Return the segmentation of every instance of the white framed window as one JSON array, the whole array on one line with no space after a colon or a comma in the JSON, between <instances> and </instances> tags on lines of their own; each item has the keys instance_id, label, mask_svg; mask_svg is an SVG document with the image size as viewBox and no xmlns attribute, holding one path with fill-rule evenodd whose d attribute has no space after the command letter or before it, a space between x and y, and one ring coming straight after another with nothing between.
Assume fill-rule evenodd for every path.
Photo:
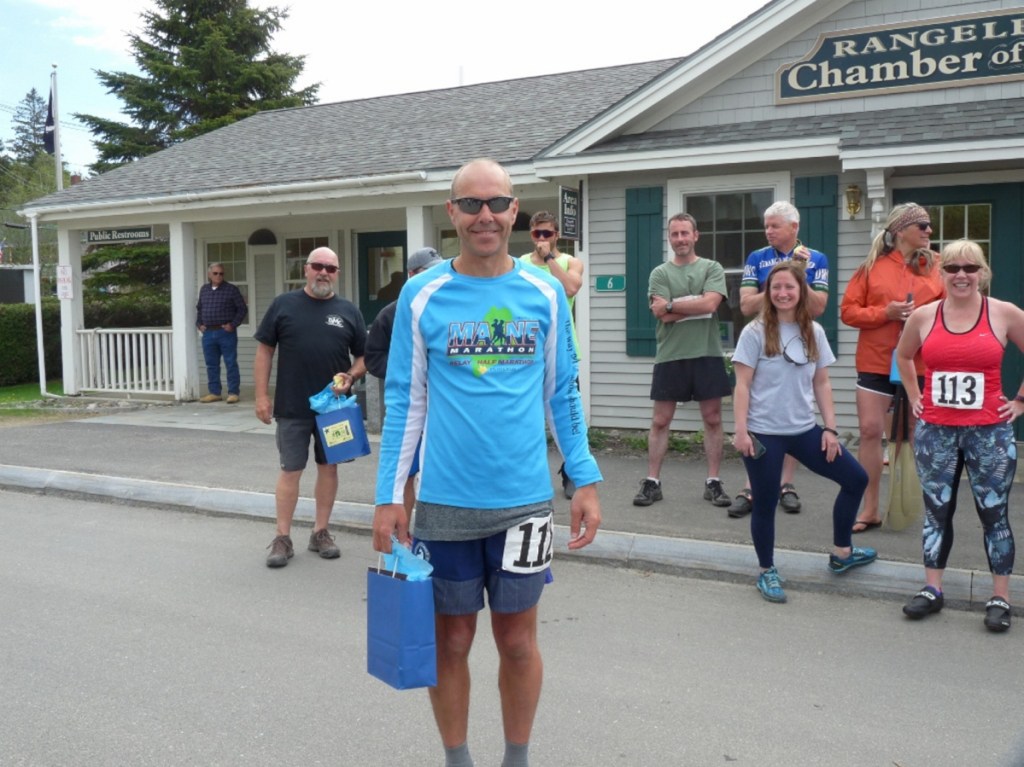
<instances>
[{"instance_id":1,"label":"white framed window","mask_svg":"<svg viewBox=\"0 0 1024 767\"><path fill-rule=\"evenodd\" d=\"M329 247L329 239L327 235L307 235L309 236L286 237L284 241L285 245L285 261L284 284L285 290L294 290L304 287L306 283L304 266L309 255L314 249L321 247Z\"/></svg>"},{"instance_id":2,"label":"white framed window","mask_svg":"<svg viewBox=\"0 0 1024 767\"><path fill-rule=\"evenodd\" d=\"M247 254L247 245L245 240L232 240L228 241L210 241L205 243L204 254L204 265L202 277L203 282L207 281L210 265L220 262L224 268L224 279L237 287L248 305L250 304L250 266ZM246 324L252 323L251 313L246 319Z\"/></svg>"},{"instance_id":3,"label":"white framed window","mask_svg":"<svg viewBox=\"0 0 1024 767\"><path fill-rule=\"evenodd\" d=\"M731 350L740 331L748 320L739 310L739 290L744 264L749 253L768 245L764 234L763 213L775 200L791 200L791 178L789 172L783 171L776 173L746 174L731 176L677 179L670 180L667 185L668 217L682 211L696 218L699 235L697 255L720 262L726 273L728 297L720 306L718 312L723 348Z\"/></svg>"},{"instance_id":4,"label":"white framed window","mask_svg":"<svg viewBox=\"0 0 1024 767\"><path fill-rule=\"evenodd\" d=\"M940 252L945 245L957 239L970 239L979 244L987 258L990 259L991 241L992 205L987 203L976 203L974 204L950 204L925 206L931 219L933 232L931 245L932 249Z\"/></svg>"}]
</instances>

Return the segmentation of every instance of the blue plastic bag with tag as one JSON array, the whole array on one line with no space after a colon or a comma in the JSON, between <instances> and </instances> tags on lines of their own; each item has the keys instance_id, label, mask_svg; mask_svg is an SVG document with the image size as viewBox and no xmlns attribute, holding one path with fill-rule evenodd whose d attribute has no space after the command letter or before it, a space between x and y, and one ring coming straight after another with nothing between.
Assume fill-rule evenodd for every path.
<instances>
[{"instance_id":1,"label":"blue plastic bag with tag","mask_svg":"<svg viewBox=\"0 0 1024 767\"><path fill-rule=\"evenodd\" d=\"M334 393L333 382L327 385L321 392L308 398L310 407L315 412L319 414L324 414L333 412L347 406L356 401L356 396L343 397Z\"/></svg>"}]
</instances>

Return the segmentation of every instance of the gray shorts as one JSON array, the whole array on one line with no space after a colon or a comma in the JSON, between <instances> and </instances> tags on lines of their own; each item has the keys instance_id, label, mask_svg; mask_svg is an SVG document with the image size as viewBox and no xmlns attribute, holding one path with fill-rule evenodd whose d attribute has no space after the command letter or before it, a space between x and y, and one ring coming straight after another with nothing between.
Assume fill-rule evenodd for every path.
<instances>
[{"instance_id":1,"label":"gray shorts","mask_svg":"<svg viewBox=\"0 0 1024 767\"><path fill-rule=\"evenodd\" d=\"M314 417L307 418L276 418L276 443L279 453L280 469L290 472L304 470L308 462L310 438L314 444L314 456L316 464L328 464L326 456L317 434L317 425Z\"/></svg>"}]
</instances>

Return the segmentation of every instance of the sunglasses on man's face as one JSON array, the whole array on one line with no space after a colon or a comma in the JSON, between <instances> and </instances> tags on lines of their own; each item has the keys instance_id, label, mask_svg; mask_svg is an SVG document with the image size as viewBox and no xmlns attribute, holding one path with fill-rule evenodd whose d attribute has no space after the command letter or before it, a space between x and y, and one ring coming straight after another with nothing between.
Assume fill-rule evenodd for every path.
<instances>
[{"instance_id":1,"label":"sunglasses on man's face","mask_svg":"<svg viewBox=\"0 0 1024 767\"><path fill-rule=\"evenodd\" d=\"M335 265L316 262L308 262L307 266L317 272L325 271L329 274L333 274L338 273L339 267Z\"/></svg>"},{"instance_id":2,"label":"sunglasses on man's face","mask_svg":"<svg viewBox=\"0 0 1024 767\"><path fill-rule=\"evenodd\" d=\"M540 239L546 239L551 238L556 236L556 232L552 230L535 229L531 231L531 235L535 238Z\"/></svg>"},{"instance_id":3,"label":"sunglasses on man's face","mask_svg":"<svg viewBox=\"0 0 1024 767\"><path fill-rule=\"evenodd\" d=\"M210 273L213 276L223 276L225 272L221 271L215 271Z\"/></svg>"},{"instance_id":4,"label":"sunglasses on man's face","mask_svg":"<svg viewBox=\"0 0 1024 767\"><path fill-rule=\"evenodd\" d=\"M491 213L498 214L506 212L510 207L515 198L506 196L500 196L487 199L468 197L464 197L452 199L451 202L457 206L462 213L473 215L477 214L481 211L483 204L487 205Z\"/></svg>"},{"instance_id":5,"label":"sunglasses on man's face","mask_svg":"<svg viewBox=\"0 0 1024 767\"><path fill-rule=\"evenodd\" d=\"M975 274L982 268L981 265L975 264L949 264L942 267L943 271L953 276L962 270L967 274Z\"/></svg>"}]
</instances>

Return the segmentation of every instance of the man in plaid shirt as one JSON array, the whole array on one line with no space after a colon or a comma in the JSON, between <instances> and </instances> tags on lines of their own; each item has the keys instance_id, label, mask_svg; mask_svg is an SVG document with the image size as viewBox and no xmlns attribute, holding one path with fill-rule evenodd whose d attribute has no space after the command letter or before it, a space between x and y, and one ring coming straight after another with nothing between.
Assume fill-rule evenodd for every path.
<instances>
[{"instance_id":1,"label":"man in plaid shirt","mask_svg":"<svg viewBox=\"0 0 1024 767\"><path fill-rule=\"evenodd\" d=\"M237 360L237 327L246 318L247 310L245 300L238 288L224 279L224 266L220 263L212 263L208 272L209 281L201 287L197 304L196 326L202 334L202 346L207 369L209 393L200 399L203 404L221 400L220 360L223 355L227 378L228 394L226 402L232 404L239 402L240 376Z\"/></svg>"}]
</instances>

